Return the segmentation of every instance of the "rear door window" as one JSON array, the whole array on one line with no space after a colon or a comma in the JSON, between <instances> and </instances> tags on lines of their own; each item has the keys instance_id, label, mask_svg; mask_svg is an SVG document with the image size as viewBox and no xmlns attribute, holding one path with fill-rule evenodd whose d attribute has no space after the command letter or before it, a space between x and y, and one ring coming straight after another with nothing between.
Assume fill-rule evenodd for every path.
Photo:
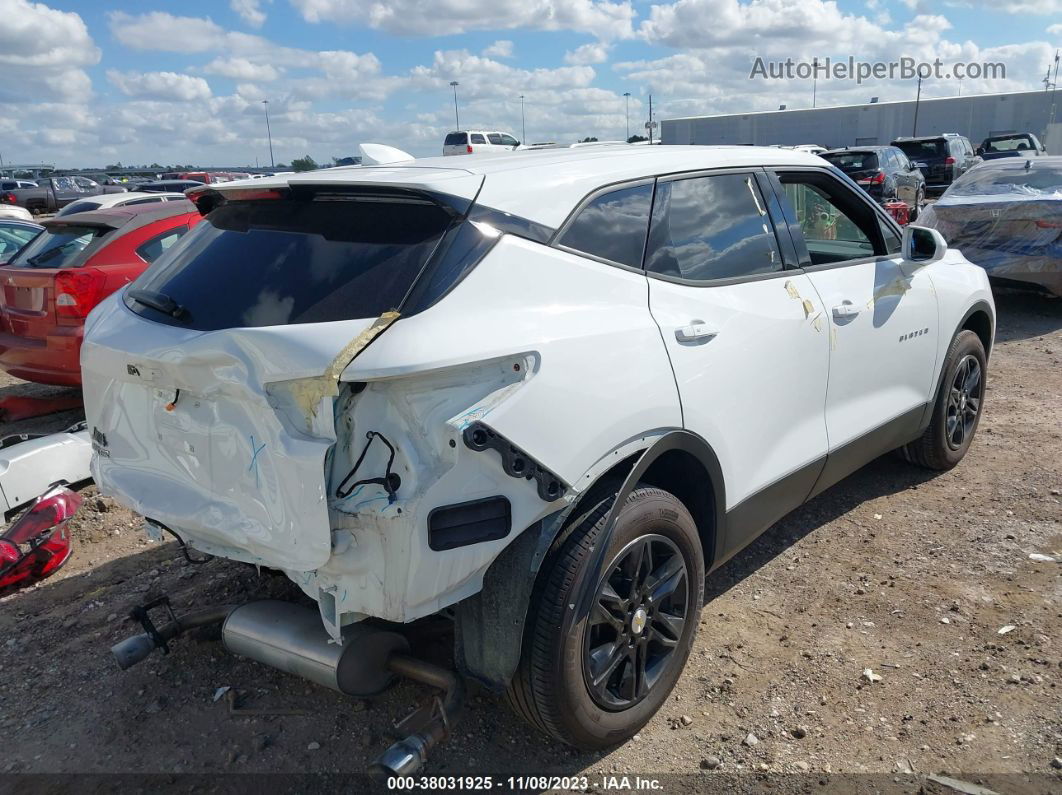
<instances>
[{"instance_id":1,"label":"rear door window","mask_svg":"<svg viewBox=\"0 0 1062 795\"><path fill-rule=\"evenodd\" d=\"M471 143L476 144L482 144L486 143L484 135L476 133L478 134L471 134Z\"/></svg>"},{"instance_id":2,"label":"rear door window","mask_svg":"<svg viewBox=\"0 0 1062 795\"><path fill-rule=\"evenodd\" d=\"M647 272L685 280L701 282L775 272L782 269L782 262L763 198L751 174L722 174L663 182L658 185L653 214L646 265Z\"/></svg>"},{"instance_id":3,"label":"rear door window","mask_svg":"<svg viewBox=\"0 0 1062 795\"><path fill-rule=\"evenodd\" d=\"M593 198L580 209L558 240L559 245L572 250L631 267L640 268L645 245L653 194L653 185L648 183L606 192Z\"/></svg>"},{"instance_id":4,"label":"rear door window","mask_svg":"<svg viewBox=\"0 0 1062 795\"><path fill-rule=\"evenodd\" d=\"M153 262L174 244L188 231L188 226L182 225L159 234L140 245L136 250L137 254L148 263Z\"/></svg>"},{"instance_id":5,"label":"rear door window","mask_svg":"<svg viewBox=\"0 0 1062 795\"><path fill-rule=\"evenodd\" d=\"M215 208L184 237L178 248L151 267L135 282L135 288L160 294L185 310L179 320L126 297L129 308L153 320L201 330L324 322L375 317L398 307L450 223L451 215L427 199L353 194L332 200L305 198L234 202Z\"/></svg>"}]
</instances>

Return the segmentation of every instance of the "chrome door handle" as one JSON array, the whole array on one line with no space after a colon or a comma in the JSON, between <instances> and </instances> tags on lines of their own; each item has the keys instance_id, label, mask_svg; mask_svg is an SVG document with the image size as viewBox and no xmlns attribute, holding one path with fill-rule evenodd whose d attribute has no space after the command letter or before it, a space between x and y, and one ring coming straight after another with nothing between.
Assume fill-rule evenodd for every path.
<instances>
[{"instance_id":1,"label":"chrome door handle","mask_svg":"<svg viewBox=\"0 0 1062 795\"><path fill-rule=\"evenodd\" d=\"M846 319L854 317L860 314L861 310L859 307L854 304L846 302L833 307L832 312L834 317L838 319Z\"/></svg>"},{"instance_id":2,"label":"chrome door handle","mask_svg":"<svg viewBox=\"0 0 1062 795\"><path fill-rule=\"evenodd\" d=\"M699 321L693 321L688 325L675 329L675 337L680 342L706 341L717 336L718 332L712 329L707 325Z\"/></svg>"}]
</instances>

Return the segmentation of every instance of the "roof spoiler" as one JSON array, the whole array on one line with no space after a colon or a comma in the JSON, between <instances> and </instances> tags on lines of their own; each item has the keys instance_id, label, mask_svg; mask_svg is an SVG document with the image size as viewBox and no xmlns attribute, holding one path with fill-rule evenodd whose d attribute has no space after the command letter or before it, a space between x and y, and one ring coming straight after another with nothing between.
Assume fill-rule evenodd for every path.
<instances>
[{"instance_id":1,"label":"roof spoiler","mask_svg":"<svg viewBox=\"0 0 1062 795\"><path fill-rule=\"evenodd\" d=\"M382 144L370 143L364 143L359 145L361 157L361 164L365 166L382 165L411 162L415 160L414 156L400 149Z\"/></svg>"}]
</instances>

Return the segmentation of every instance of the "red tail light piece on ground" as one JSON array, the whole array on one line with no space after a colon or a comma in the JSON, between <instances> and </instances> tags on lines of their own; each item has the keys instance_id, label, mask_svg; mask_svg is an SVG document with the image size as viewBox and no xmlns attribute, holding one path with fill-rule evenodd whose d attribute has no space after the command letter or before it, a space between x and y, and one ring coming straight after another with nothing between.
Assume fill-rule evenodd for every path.
<instances>
[{"instance_id":1,"label":"red tail light piece on ground","mask_svg":"<svg viewBox=\"0 0 1062 795\"><path fill-rule=\"evenodd\" d=\"M35 583L51 575L63 565L71 554L71 542L67 523L81 505L83 497L67 488L58 486L45 493L0 537L0 596Z\"/></svg>"}]
</instances>

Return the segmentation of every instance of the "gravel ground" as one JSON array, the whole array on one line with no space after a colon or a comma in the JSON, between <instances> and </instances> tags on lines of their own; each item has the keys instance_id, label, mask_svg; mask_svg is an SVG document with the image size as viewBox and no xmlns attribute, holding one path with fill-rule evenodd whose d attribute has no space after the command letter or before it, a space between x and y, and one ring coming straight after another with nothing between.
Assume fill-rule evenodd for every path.
<instances>
[{"instance_id":1,"label":"gravel ground","mask_svg":"<svg viewBox=\"0 0 1062 795\"><path fill-rule=\"evenodd\" d=\"M689 664L670 701L633 741L604 754L581 754L538 735L509 713L501 698L472 689L465 718L423 772L432 775L471 775L490 771L584 776L606 790L611 775L663 776L663 789L717 791L771 785L777 790L884 788L947 791L923 776L942 773L1003 791L1062 792L1062 772L1051 765L1062 750L1062 564L1031 561L1030 554L1062 555L1062 301L1010 294L1000 298L997 345L990 363L986 411L970 454L958 468L942 475L917 470L886 456L784 519L710 579L698 637ZM362 771L390 742L389 729L426 691L402 682L374 701L356 701L227 654L212 640L181 639L168 656L157 655L127 672L117 671L107 648L136 630L126 617L129 607L165 592L179 608L268 596L298 598L285 578L221 560L190 567L174 545L148 542L136 517L88 488L86 505L72 523L76 551L64 570L40 586L0 599L0 771L10 773L342 773ZM62 429L79 417L68 414L5 425L0 433ZM425 630L417 644L419 653L445 660L449 642L445 633ZM305 715L233 715L220 687L232 688L242 708L301 710ZM0 396L56 392L1 377Z\"/></svg>"}]
</instances>

